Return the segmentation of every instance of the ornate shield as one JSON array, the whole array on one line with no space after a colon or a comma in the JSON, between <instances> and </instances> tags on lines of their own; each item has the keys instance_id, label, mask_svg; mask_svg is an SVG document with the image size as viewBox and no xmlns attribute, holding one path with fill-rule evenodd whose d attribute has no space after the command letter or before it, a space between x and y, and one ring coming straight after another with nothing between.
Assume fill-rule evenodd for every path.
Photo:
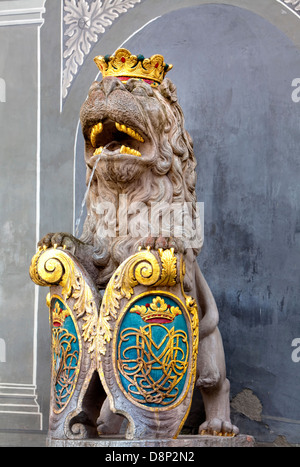
<instances>
[{"instance_id":1,"label":"ornate shield","mask_svg":"<svg viewBox=\"0 0 300 467\"><path fill-rule=\"evenodd\" d=\"M198 343L198 317L196 302L184 293L183 287L184 267L183 260L175 256L172 250L161 250L157 252L142 250L126 260L118 269L107 286L101 307L97 333L97 347L99 375L110 400L111 409L126 416L129 421L126 437L133 438L177 437L189 411L195 378Z\"/></svg>"},{"instance_id":2,"label":"ornate shield","mask_svg":"<svg viewBox=\"0 0 300 467\"><path fill-rule=\"evenodd\" d=\"M78 327L71 311L64 301L58 296L53 295L51 299L50 311L52 334L52 385L54 396L54 400L53 409L55 413L59 413L64 410L73 394L77 381L80 367L81 349L81 341L79 337Z\"/></svg>"}]
</instances>

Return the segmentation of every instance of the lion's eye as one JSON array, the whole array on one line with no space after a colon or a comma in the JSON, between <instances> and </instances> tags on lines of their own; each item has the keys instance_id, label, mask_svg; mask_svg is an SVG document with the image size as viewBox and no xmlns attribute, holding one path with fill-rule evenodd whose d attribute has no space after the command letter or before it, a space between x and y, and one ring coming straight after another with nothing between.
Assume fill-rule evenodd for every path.
<instances>
[{"instance_id":1,"label":"lion's eye","mask_svg":"<svg viewBox=\"0 0 300 467\"><path fill-rule=\"evenodd\" d=\"M138 81L137 80L134 86L132 86L131 93L134 95L138 95L142 97L153 97L154 94L152 89L150 85L145 85L143 82L142 84Z\"/></svg>"}]
</instances>

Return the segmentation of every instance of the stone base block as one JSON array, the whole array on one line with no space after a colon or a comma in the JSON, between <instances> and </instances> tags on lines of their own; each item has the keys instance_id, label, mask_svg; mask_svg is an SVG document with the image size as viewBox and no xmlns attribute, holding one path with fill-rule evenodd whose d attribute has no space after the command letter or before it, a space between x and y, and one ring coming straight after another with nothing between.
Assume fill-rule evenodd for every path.
<instances>
[{"instance_id":1,"label":"stone base block","mask_svg":"<svg viewBox=\"0 0 300 467\"><path fill-rule=\"evenodd\" d=\"M58 439L47 438L47 447L93 447L116 448L120 447L125 448L147 448L151 447L164 448L187 448L210 447L255 447L255 439L251 436L241 434L235 437L208 436L204 435L181 435L176 439L148 439L130 440L116 436L101 436L101 438L93 439L76 440Z\"/></svg>"}]
</instances>

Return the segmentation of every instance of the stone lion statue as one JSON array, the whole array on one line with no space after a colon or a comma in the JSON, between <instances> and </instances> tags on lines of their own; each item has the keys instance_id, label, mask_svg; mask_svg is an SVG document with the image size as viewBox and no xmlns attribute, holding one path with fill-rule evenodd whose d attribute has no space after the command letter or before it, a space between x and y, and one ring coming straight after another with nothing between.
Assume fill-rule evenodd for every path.
<instances>
[{"instance_id":1,"label":"stone lion statue","mask_svg":"<svg viewBox=\"0 0 300 467\"><path fill-rule=\"evenodd\" d=\"M177 100L176 87L167 77L155 88L143 80L129 79L125 82L114 76L106 76L100 82L96 81L91 85L88 96L81 109L80 116L85 143L85 160L87 168L87 182L90 186L87 198L87 215L80 240L67 233L49 233L39 243L39 247L64 246L76 256L100 288L104 288L115 270L126 258L136 252L139 247L157 248L173 248L176 252L184 254L187 266L184 286L187 292L198 300L200 327L197 381L196 385L201 391L207 419L199 428L199 434L238 434L238 428L231 423L229 401L229 382L226 377L225 361L222 340L218 328L218 312L214 298L199 268L196 258L201 249L202 239L198 235L198 242L190 242L189 233L184 231L179 237L176 233L180 216L171 214L169 223L158 228L151 224L156 207L186 206L186 213L191 219L196 217L195 170L196 164L191 137L185 129L183 112ZM120 427L121 417L111 413L107 402L103 407L98 421L100 433L116 433ZM157 212L156 221L160 218Z\"/></svg>"}]
</instances>

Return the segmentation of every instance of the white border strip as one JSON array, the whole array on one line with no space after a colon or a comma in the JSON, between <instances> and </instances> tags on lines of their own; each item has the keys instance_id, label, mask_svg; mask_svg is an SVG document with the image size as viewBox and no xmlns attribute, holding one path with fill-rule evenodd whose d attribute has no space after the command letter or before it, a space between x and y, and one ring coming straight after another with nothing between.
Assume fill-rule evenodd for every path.
<instances>
[{"instance_id":1,"label":"white border strip","mask_svg":"<svg viewBox=\"0 0 300 467\"><path fill-rule=\"evenodd\" d=\"M64 25L64 7L63 0L61 0L61 28L60 49L60 58L61 56L60 63L60 68L61 66L60 73L60 113L62 113L63 107L63 97L62 93L63 83L63 45Z\"/></svg>"},{"instance_id":2,"label":"white border strip","mask_svg":"<svg viewBox=\"0 0 300 467\"><path fill-rule=\"evenodd\" d=\"M0 27L3 26L16 26L20 25L37 24L43 24L44 20L42 19L25 19L23 20L16 20L0 21Z\"/></svg>"},{"instance_id":3,"label":"white border strip","mask_svg":"<svg viewBox=\"0 0 300 467\"><path fill-rule=\"evenodd\" d=\"M37 141L36 164L36 245L39 240L40 234L40 186L41 188L40 179L40 155L41 143L40 139L41 125L41 62L40 64L41 56L41 33L40 35L42 24L37 29L37 131ZM35 284L34 307L33 336L33 384L36 385L37 373L37 344L38 322L39 294L39 286Z\"/></svg>"}]
</instances>

